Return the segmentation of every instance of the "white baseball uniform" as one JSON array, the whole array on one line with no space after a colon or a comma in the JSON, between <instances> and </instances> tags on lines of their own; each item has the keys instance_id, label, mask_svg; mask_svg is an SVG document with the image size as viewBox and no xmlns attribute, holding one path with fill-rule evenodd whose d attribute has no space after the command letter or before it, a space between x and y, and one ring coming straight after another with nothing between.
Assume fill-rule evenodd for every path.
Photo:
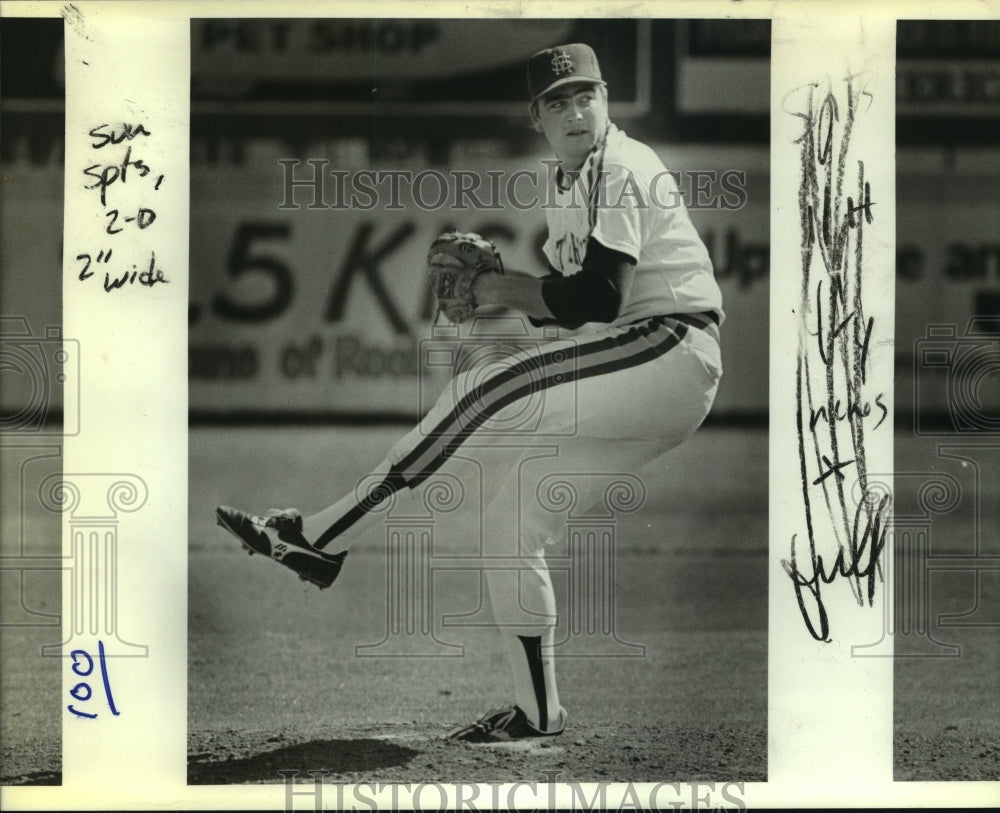
<instances>
[{"instance_id":1,"label":"white baseball uniform","mask_svg":"<svg viewBox=\"0 0 1000 813\"><path fill-rule=\"evenodd\" d=\"M536 636L555 625L555 600L545 560L545 544L564 535L564 516L544 509L534 489L544 476L560 472L620 473L634 471L690 437L709 412L721 373L718 331L724 317L710 259L689 218L674 181L653 151L611 125L602 151L595 149L579 173L579 186L557 189L554 207L546 208L549 232L544 251L554 269L568 276L580 270L590 238L638 260L633 280L612 323L588 323L563 338L518 353L487 376L474 369L458 373L420 424L393 446L380 473L384 493L418 487L436 472L462 469L452 458L472 460L489 467L493 489L481 523L470 524L469 553L519 558L519 569L485 569L495 622L517 635ZM372 516L379 497L360 499L353 494L306 521L306 537L331 551L345 548L344 539ZM507 441L523 449L520 457L498 465L489 447ZM580 506L598 501L606 483L592 477L580 495ZM518 415L531 415L532 431L527 432ZM530 715L546 719L545 709L529 708Z\"/></svg>"}]
</instances>

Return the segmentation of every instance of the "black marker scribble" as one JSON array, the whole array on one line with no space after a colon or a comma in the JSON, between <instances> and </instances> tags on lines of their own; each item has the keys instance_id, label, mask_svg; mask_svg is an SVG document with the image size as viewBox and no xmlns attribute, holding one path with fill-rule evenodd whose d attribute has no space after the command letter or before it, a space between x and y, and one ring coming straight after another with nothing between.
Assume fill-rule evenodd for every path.
<instances>
[{"instance_id":1,"label":"black marker scribble","mask_svg":"<svg viewBox=\"0 0 1000 813\"><path fill-rule=\"evenodd\" d=\"M817 640L829 641L830 623L821 595L821 587L840 577L847 579L859 605L873 605L876 583L884 580L879 557L885 545L892 497L869 486L865 454L865 420L878 419L868 431L878 430L888 414L885 392L871 392L867 382L868 356L876 320L865 315L863 300L863 269L864 226L873 222L875 203L862 159L855 162L856 176L848 181L848 158L855 119L863 100L870 106L872 95L856 85L856 76L846 77L843 108L832 88L821 91L818 82L797 90L786 99L786 110L793 96L805 95L805 112L800 105L792 114L802 119L802 136L795 142L800 148L801 286L799 311L802 324L797 359L795 395L799 465L809 554L802 555L798 535L792 537L790 558L781 562L793 584L801 615L810 634ZM829 566L816 548L823 507L839 549ZM853 470L862 496L855 510L849 510L847 473Z\"/></svg>"}]
</instances>

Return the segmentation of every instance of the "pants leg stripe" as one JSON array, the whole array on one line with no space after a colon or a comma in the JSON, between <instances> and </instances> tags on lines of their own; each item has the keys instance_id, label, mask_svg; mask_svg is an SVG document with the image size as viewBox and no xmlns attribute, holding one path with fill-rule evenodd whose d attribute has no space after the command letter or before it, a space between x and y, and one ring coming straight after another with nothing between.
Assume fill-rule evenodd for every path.
<instances>
[{"instance_id":1,"label":"pants leg stripe","mask_svg":"<svg viewBox=\"0 0 1000 813\"><path fill-rule=\"evenodd\" d=\"M415 487L435 473L472 433L498 412L519 399L550 388L634 367L663 355L678 345L689 330L689 323L701 328L701 320L685 315L678 317L654 317L631 328L627 332L578 345L571 349L549 350L538 356L530 356L500 372L463 398L406 457L393 467L381 483L326 530L313 545L321 549L403 486ZM541 380L531 374L540 370L552 373Z\"/></svg>"},{"instance_id":2,"label":"pants leg stripe","mask_svg":"<svg viewBox=\"0 0 1000 813\"><path fill-rule=\"evenodd\" d=\"M323 549L338 536L347 530L368 513L374 510L386 499L406 487L406 481L398 471L390 471L378 485L371 490L322 533L313 544L317 549Z\"/></svg>"},{"instance_id":3,"label":"pants leg stripe","mask_svg":"<svg viewBox=\"0 0 1000 813\"><path fill-rule=\"evenodd\" d=\"M541 652L541 644L542 640L540 636L518 636L523 648L528 664L537 706L539 719L538 728L542 731L546 731L548 726L548 711L547 694Z\"/></svg>"},{"instance_id":4,"label":"pants leg stripe","mask_svg":"<svg viewBox=\"0 0 1000 813\"><path fill-rule=\"evenodd\" d=\"M623 334L580 345L570 350L551 351L501 372L475 392L467 395L399 465L410 487L417 485L435 472L447 457L454 453L471 434L496 413L517 400L550 388L630 368L660 356L677 346L688 331L688 325L678 320L658 317ZM530 372L539 368L552 373L541 380L530 378ZM666 331L662 338L653 335L662 328Z\"/></svg>"}]
</instances>

